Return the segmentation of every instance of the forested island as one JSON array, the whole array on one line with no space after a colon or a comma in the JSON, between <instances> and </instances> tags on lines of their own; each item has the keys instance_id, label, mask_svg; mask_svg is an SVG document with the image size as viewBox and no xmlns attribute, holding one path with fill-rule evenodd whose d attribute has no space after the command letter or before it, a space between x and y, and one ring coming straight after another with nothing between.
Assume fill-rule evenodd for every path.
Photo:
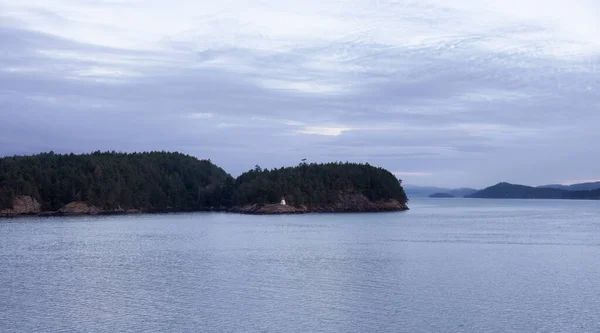
<instances>
[{"instance_id":1,"label":"forested island","mask_svg":"<svg viewBox=\"0 0 600 333\"><path fill-rule=\"evenodd\" d=\"M413 198L424 197L429 197L433 195L442 194L448 194L456 198L462 198L468 195L470 195L478 191L477 189L467 188L444 188L432 186L403 185L403 187L409 197Z\"/></svg>"},{"instance_id":2,"label":"forested island","mask_svg":"<svg viewBox=\"0 0 600 333\"><path fill-rule=\"evenodd\" d=\"M398 179L387 170L367 164L347 163L308 164L303 162L298 166L267 170L257 166L235 178L209 160L201 160L185 154L168 152L125 153L109 152L97 152L90 154L56 154L51 152L32 156L17 156L0 158L0 216L37 215L60 215L103 214L202 211L221 211L254 214L284 214L318 212L366 212L407 210L408 199ZM285 198L285 205L281 204L281 198Z\"/></svg>"},{"instance_id":3,"label":"forested island","mask_svg":"<svg viewBox=\"0 0 600 333\"><path fill-rule=\"evenodd\" d=\"M447 193L435 193L430 195L429 194L429 198L455 198L455 196L451 194Z\"/></svg>"},{"instance_id":4,"label":"forested island","mask_svg":"<svg viewBox=\"0 0 600 333\"><path fill-rule=\"evenodd\" d=\"M600 200L600 189L597 188L592 190L569 190L568 186L559 187L557 186L551 186L535 187L513 184L502 182L467 196L467 198L508 199L559 199ZM592 183L591 182L589 188L591 188ZM577 184L582 186L586 184ZM576 189L579 187L571 187Z\"/></svg>"}]
</instances>

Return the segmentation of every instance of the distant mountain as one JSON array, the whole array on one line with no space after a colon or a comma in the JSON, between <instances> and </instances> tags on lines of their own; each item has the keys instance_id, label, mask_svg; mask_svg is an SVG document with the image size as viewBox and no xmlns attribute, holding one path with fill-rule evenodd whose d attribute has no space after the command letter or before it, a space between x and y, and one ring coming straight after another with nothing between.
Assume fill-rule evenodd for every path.
<instances>
[{"instance_id":1,"label":"distant mountain","mask_svg":"<svg viewBox=\"0 0 600 333\"><path fill-rule=\"evenodd\" d=\"M448 190L448 189L439 188L439 187L424 186L406 185L404 184L402 185L409 198L420 197L427 197L432 194L440 192L444 192Z\"/></svg>"},{"instance_id":2,"label":"distant mountain","mask_svg":"<svg viewBox=\"0 0 600 333\"><path fill-rule=\"evenodd\" d=\"M487 188L470 195L467 197L474 198L507 199L577 199L596 200L600 199L600 189L592 190L572 191L558 188L538 187L533 187L522 185L512 184L504 182Z\"/></svg>"},{"instance_id":3,"label":"distant mountain","mask_svg":"<svg viewBox=\"0 0 600 333\"><path fill-rule=\"evenodd\" d=\"M453 189L430 186L402 185L409 198L440 197L447 195L454 197L481 198L507 198L530 199L597 199L600 195L600 182L592 182L569 185L552 184L534 187L516 184L512 184L503 182L482 190L477 190L470 188L463 188Z\"/></svg>"},{"instance_id":4,"label":"distant mountain","mask_svg":"<svg viewBox=\"0 0 600 333\"><path fill-rule=\"evenodd\" d=\"M600 189L600 182L589 182L585 183L581 183L569 185L553 184L548 185L538 186L538 188L551 188L564 190L571 191L580 191L595 190Z\"/></svg>"},{"instance_id":5,"label":"distant mountain","mask_svg":"<svg viewBox=\"0 0 600 333\"><path fill-rule=\"evenodd\" d=\"M477 192L477 189L465 188L452 189L429 186L402 185L409 198L412 197L428 197L433 194L440 193L446 193L451 195L455 197L463 197Z\"/></svg>"},{"instance_id":6,"label":"distant mountain","mask_svg":"<svg viewBox=\"0 0 600 333\"><path fill-rule=\"evenodd\" d=\"M537 188L550 188L557 189L568 190L566 189L570 186L569 185L555 184L547 184L549 185L545 185L537 186Z\"/></svg>"},{"instance_id":7,"label":"distant mountain","mask_svg":"<svg viewBox=\"0 0 600 333\"><path fill-rule=\"evenodd\" d=\"M455 197L465 197L472 194L477 192L478 190L470 188L460 188L458 189L453 189L446 192L444 193L447 193Z\"/></svg>"},{"instance_id":8,"label":"distant mountain","mask_svg":"<svg viewBox=\"0 0 600 333\"><path fill-rule=\"evenodd\" d=\"M502 198L537 199L545 198L548 199L557 199L562 198L564 190L549 188L539 188L502 182L472 194L468 197L475 198Z\"/></svg>"},{"instance_id":9,"label":"distant mountain","mask_svg":"<svg viewBox=\"0 0 600 333\"><path fill-rule=\"evenodd\" d=\"M590 200L600 200L600 189L597 189L593 190L571 191L566 191L566 193L564 193L564 198L569 199Z\"/></svg>"},{"instance_id":10,"label":"distant mountain","mask_svg":"<svg viewBox=\"0 0 600 333\"><path fill-rule=\"evenodd\" d=\"M447 193L435 193L428 196L431 198L454 198L456 197L451 194Z\"/></svg>"}]
</instances>

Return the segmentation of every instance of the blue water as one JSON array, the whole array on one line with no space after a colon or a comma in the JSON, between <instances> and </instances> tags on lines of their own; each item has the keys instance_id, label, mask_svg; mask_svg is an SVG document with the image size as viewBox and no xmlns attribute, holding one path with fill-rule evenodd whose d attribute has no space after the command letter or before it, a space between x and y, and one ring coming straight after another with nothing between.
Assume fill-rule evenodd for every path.
<instances>
[{"instance_id":1,"label":"blue water","mask_svg":"<svg viewBox=\"0 0 600 333\"><path fill-rule=\"evenodd\" d=\"M218 213L62 218L25 218L0 220L0 332L460 332L600 332L600 201L424 199L410 202L411 211L399 213L284 216L247 216Z\"/></svg>"}]
</instances>

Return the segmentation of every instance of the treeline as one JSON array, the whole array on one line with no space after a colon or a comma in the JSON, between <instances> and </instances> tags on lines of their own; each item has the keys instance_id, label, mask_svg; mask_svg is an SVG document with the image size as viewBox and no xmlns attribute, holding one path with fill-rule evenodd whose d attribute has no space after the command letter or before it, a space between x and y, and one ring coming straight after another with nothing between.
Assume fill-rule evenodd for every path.
<instances>
[{"instance_id":1,"label":"treeline","mask_svg":"<svg viewBox=\"0 0 600 333\"><path fill-rule=\"evenodd\" d=\"M406 204L407 198L397 178L387 170L364 164L342 163L316 164L302 164L298 166L269 170L256 167L235 179L209 160L201 160L184 154L165 152L132 153L102 152L80 155L63 155L50 152L32 156L17 156L0 158L0 209L10 208L16 195L28 195L39 201L44 211L54 211L71 202L81 201L105 210L126 209L186 211L213 208L226 208L251 204L277 203L283 195L291 205L323 206L333 202L341 192L361 193L372 201L394 199Z\"/></svg>"}]
</instances>

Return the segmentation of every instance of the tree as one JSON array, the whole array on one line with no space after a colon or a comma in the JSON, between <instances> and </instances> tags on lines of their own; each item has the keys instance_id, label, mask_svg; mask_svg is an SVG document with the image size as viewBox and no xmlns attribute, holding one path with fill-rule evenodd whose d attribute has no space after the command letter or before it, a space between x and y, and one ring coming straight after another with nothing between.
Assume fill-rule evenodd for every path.
<instances>
[{"instance_id":1,"label":"tree","mask_svg":"<svg viewBox=\"0 0 600 333\"><path fill-rule=\"evenodd\" d=\"M72 154L62 155L51 152L32 156L0 158L0 208L10 208L15 195L29 195L41 202L43 210L57 210L72 201L83 201L101 208L112 209L121 208L125 209L190 210L202 209L205 202L198 201L199 189L218 189L230 177L225 171L206 160L199 160L193 157L178 153L156 152L126 154L122 153L97 151L91 154L78 155ZM212 197L212 193L208 193L206 197Z\"/></svg>"}]
</instances>

